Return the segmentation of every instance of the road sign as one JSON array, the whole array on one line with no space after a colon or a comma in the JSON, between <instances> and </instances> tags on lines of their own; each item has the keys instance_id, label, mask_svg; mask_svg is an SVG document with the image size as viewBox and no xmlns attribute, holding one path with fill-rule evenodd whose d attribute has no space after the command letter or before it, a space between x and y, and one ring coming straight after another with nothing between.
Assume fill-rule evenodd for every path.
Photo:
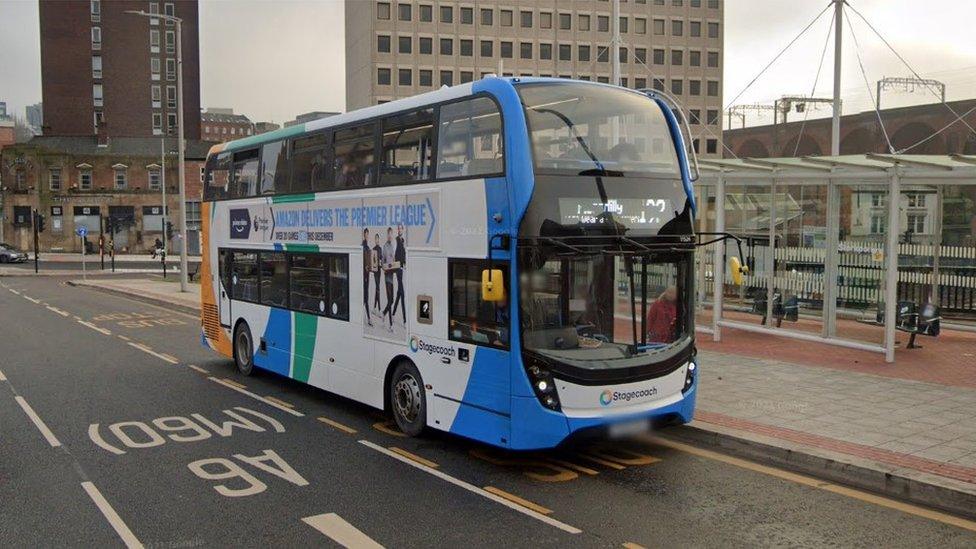
<instances>
[{"instance_id":1,"label":"road sign","mask_svg":"<svg viewBox=\"0 0 976 549\"><path fill-rule=\"evenodd\" d=\"M86 226L81 226L76 229L76 234L81 237L83 238L87 236L88 230Z\"/></svg>"}]
</instances>

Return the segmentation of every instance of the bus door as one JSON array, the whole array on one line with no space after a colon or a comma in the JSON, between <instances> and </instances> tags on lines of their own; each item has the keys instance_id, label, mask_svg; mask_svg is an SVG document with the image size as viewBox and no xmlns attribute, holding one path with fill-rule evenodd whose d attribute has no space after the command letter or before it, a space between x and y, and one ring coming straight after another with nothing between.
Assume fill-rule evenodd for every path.
<instances>
[{"instance_id":1,"label":"bus door","mask_svg":"<svg viewBox=\"0 0 976 549\"><path fill-rule=\"evenodd\" d=\"M219 251L219 262L220 260L217 294L220 324L225 327L229 327L231 322L231 303L230 298L231 294L232 272L232 254L227 250L223 249Z\"/></svg>"}]
</instances>

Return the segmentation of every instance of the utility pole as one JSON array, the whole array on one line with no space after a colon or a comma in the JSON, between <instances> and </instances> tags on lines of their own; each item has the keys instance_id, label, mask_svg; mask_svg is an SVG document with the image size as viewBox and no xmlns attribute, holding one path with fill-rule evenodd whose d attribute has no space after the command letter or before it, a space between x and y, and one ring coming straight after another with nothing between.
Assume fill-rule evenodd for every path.
<instances>
[{"instance_id":1,"label":"utility pole","mask_svg":"<svg viewBox=\"0 0 976 549\"><path fill-rule=\"evenodd\" d=\"M620 58L619 54L620 42L620 0L612 0L612 5L611 26L612 36L610 52L611 58L611 72L610 83L616 86L620 86Z\"/></svg>"},{"instance_id":2,"label":"utility pole","mask_svg":"<svg viewBox=\"0 0 976 549\"><path fill-rule=\"evenodd\" d=\"M162 222L161 226L162 232L163 251L168 250L167 243L167 235L166 231L167 213L166 186L165 146L165 136L161 140L161 176L162 198Z\"/></svg>"},{"instance_id":3,"label":"utility pole","mask_svg":"<svg viewBox=\"0 0 976 549\"><path fill-rule=\"evenodd\" d=\"M842 48L843 9L845 0L833 0L835 12L835 40L833 88L833 113L831 139L831 155L836 156L840 154L840 131L841 105L841 82Z\"/></svg>"}]
</instances>

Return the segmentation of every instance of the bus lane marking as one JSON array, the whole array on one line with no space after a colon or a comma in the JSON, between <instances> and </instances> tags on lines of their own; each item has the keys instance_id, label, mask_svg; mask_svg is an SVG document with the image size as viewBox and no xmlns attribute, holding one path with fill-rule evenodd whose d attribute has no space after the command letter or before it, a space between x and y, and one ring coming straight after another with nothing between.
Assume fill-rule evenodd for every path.
<instances>
[{"instance_id":1,"label":"bus lane marking","mask_svg":"<svg viewBox=\"0 0 976 549\"><path fill-rule=\"evenodd\" d=\"M51 311L64 317L67 317L71 314L67 312L56 307L54 307L50 305L46 305L46 308Z\"/></svg>"},{"instance_id":2,"label":"bus lane marking","mask_svg":"<svg viewBox=\"0 0 976 549\"><path fill-rule=\"evenodd\" d=\"M143 544L139 541L133 533L93 483L87 481L80 484L115 531L128 548L142 548Z\"/></svg>"},{"instance_id":3,"label":"bus lane marking","mask_svg":"<svg viewBox=\"0 0 976 549\"><path fill-rule=\"evenodd\" d=\"M511 458L494 455L483 449L473 449L469 451L469 455L493 465L520 469L523 474L534 480L546 482L565 482L577 479L579 475L572 470L558 465L535 459Z\"/></svg>"},{"instance_id":4,"label":"bus lane marking","mask_svg":"<svg viewBox=\"0 0 976 549\"><path fill-rule=\"evenodd\" d=\"M220 480L237 479L248 484L246 488L239 488L231 487L226 484L217 484L213 486L214 490L226 497L246 497L264 492L267 488L267 484L256 477L232 460L218 457L198 460L190 463L186 466L198 477L205 480ZM271 449L266 449L256 456L247 456L235 453L232 457L247 465L301 487L308 486L309 482L285 461L281 456ZM222 467L223 471L214 470L214 466Z\"/></svg>"},{"instance_id":5,"label":"bus lane marking","mask_svg":"<svg viewBox=\"0 0 976 549\"><path fill-rule=\"evenodd\" d=\"M307 517L300 519L305 523L342 546L351 549L380 549L384 547L333 512Z\"/></svg>"},{"instance_id":6,"label":"bus lane marking","mask_svg":"<svg viewBox=\"0 0 976 549\"><path fill-rule=\"evenodd\" d=\"M15 396L15 400L20 406L28 417L34 424L37 429L39 430L51 447L60 447L61 443L44 422L22 396Z\"/></svg>"},{"instance_id":7,"label":"bus lane marking","mask_svg":"<svg viewBox=\"0 0 976 549\"><path fill-rule=\"evenodd\" d=\"M266 396L263 398L267 399L267 400L292 409L295 407L293 404L287 402L272 396Z\"/></svg>"},{"instance_id":8,"label":"bus lane marking","mask_svg":"<svg viewBox=\"0 0 976 549\"><path fill-rule=\"evenodd\" d=\"M25 294L22 294L22 297L36 304L40 304L41 302L40 300L36 299Z\"/></svg>"},{"instance_id":9,"label":"bus lane marking","mask_svg":"<svg viewBox=\"0 0 976 549\"><path fill-rule=\"evenodd\" d=\"M85 321L79 320L78 323L98 332L99 332L105 335L112 335L111 331L97 326Z\"/></svg>"},{"instance_id":10,"label":"bus lane marking","mask_svg":"<svg viewBox=\"0 0 976 549\"><path fill-rule=\"evenodd\" d=\"M207 378L214 382L264 403L268 405L297 417L304 417L304 414L292 409L270 401L263 397L254 393L241 388L229 383L225 380L224 380L211 376Z\"/></svg>"},{"instance_id":11,"label":"bus lane marking","mask_svg":"<svg viewBox=\"0 0 976 549\"><path fill-rule=\"evenodd\" d=\"M358 441L365 446L409 465L470 492L485 498L568 533L573 534L581 534L582 530L541 513L508 500L498 495L483 489L433 468L414 461L388 449L366 440Z\"/></svg>"},{"instance_id":12,"label":"bus lane marking","mask_svg":"<svg viewBox=\"0 0 976 549\"><path fill-rule=\"evenodd\" d=\"M205 375L209 375L210 373L209 371L201 367L194 365L191 364L187 366L189 367L200 373Z\"/></svg>"},{"instance_id":13,"label":"bus lane marking","mask_svg":"<svg viewBox=\"0 0 976 549\"><path fill-rule=\"evenodd\" d=\"M348 434L356 434L358 431L355 429L347 426L332 419L320 416L316 419L323 423L331 426L335 428Z\"/></svg>"},{"instance_id":14,"label":"bus lane marking","mask_svg":"<svg viewBox=\"0 0 976 549\"><path fill-rule=\"evenodd\" d=\"M126 343L128 345L169 363L172 364L177 364L180 362L176 358L166 354L156 352L149 347L143 344L139 343L135 343L130 341Z\"/></svg>"},{"instance_id":15,"label":"bus lane marking","mask_svg":"<svg viewBox=\"0 0 976 549\"><path fill-rule=\"evenodd\" d=\"M395 429L392 421L387 419L387 420L375 423L371 426L376 430L389 435L400 438L406 438L405 434Z\"/></svg>"},{"instance_id":16,"label":"bus lane marking","mask_svg":"<svg viewBox=\"0 0 976 549\"><path fill-rule=\"evenodd\" d=\"M389 447L390 450L400 455L431 468L437 468L440 466L438 464L432 461L422 457L400 448L396 447Z\"/></svg>"},{"instance_id":17,"label":"bus lane marking","mask_svg":"<svg viewBox=\"0 0 976 549\"><path fill-rule=\"evenodd\" d=\"M5 375L4 375L2 371L0 371L0 381L7 381L7 379Z\"/></svg>"},{"instance_id":18,"label":"bus lane marking","mask_svg":"<svg viewBox=\"0 0 976 549\"><path fill-rule=\"evenodd\" d=\"M497 495L515 503L544 515L552 514L552 510L525 499L511 493L492 486L485 486L484 489L489 492Z\"/></svg>"},{"instance_id":19,"label":"bus lane marking","mask_svg":"<svg viewBox=\"0 0 976 549\"><path fill-rule=\"evenodd\" d=\"M16 295L21 295L21 293L17 290L12 288L8 288L8 290Z\"/></svg>"}]
</instances>

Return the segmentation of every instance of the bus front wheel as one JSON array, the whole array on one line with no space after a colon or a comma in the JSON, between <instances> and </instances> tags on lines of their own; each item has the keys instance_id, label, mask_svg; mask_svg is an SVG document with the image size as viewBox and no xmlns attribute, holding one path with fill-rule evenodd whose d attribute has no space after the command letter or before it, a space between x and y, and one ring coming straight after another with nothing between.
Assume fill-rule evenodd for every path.
<instances>
[{"instance_id":1,"label":"bus front wheel","mask_svg":"<svg viewBox=\"0 0 976 549\"><path fill-rule=\"evenodd\" d=\"M424 385L419 372L413 364L407 361L401 361L395 367L390 384L390 405L396 422L401 431L409 436L418 436L423 430L426 425L426 399Z\"/></svg>"},{"instance_id":2,"label":"bus front wheel","mask_svg":"<svg viewBox=\"0 0 976 549\"><path fill-rule=\"evenodd\" d=\"M250 330L246 322L241 321L236 326L234 336L234 358L236 366L240 373L246 376L252 375L253 367L253 342Z\"/></svg>"}]
</instances>

